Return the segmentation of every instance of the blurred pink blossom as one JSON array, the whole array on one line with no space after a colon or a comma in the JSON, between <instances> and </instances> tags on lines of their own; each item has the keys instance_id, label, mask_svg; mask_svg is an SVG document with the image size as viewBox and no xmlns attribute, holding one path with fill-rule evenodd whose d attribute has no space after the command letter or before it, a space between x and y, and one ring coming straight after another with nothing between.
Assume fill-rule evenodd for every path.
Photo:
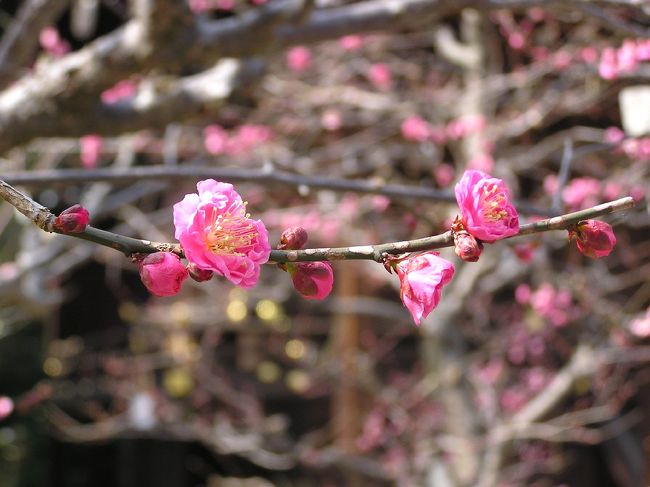
<instances>
[{"instance_id":1,"label":"blurred pink blossom","mask_svg":"<svg viewBox=\"0 0 650 487\"><path fill-rule=\"evenodd\" d=\"M0 396L0 421L6 419L14 410L14 402L10 397L6 396Z\"/></svg>"},{"instance_id":2,"label":"blurred pink blossom","mask_svg":"<svg viewBox=\"0 0 650 487\"><path fill-rule=\"evenodd\" d=\"M79 139L80 149L80 157L83 167L88 169L96 167L100 158L103 144L103 140L101 136L94 134L83 136Z\"/></svg>"},{"instance_id":3,"label":"blurred pink blossom","mask_svg":"<svg viewBox=\"0 0 650 487\"><path fill-rule=\"evenodd\" d=\"M368 78L373 85L377 88L383 90L388 90L392 88L393 84L392 74L390 68L387 64L383 63L376 63L370 66L368 73Z\"/></svg>"},{"instance_id":4,"label":"blurred pink blossom","mask_svg":"<svg viewBox=\"0 0 650 487\"><path fill-rule=\"evenodd\" d=\"M645 315L634 319L629 323L629 328L631 333L636 336L640 338L646 338L650 337L650 307L646 311Z\"/></svg>"},{"instance_id":5,"label":"blurred pink blossom","mask_svg":"<svg viewBox=\"0 0 650 487\"><path fill-rule=\"evenodd\" d=\"M339 41L342 48L348 51L355 51L360 49L363 45L363 37L359 35L346 35L348 36L341 37Z\"/></svg>"},{"instance_id":6,"label":"blurred pink blossom","mask_svg":"<svg viewBox=\"0 0 650 487\"><path fill-rule=\"evenodd\" d=\"M559 182L556 174L548 174L543 181L543 187L546 194L551 196L555 194L559 187Z\"/></svg>"},{"instance_id":7,"label":"blurred pink blossom","mask_svg":"<svg viewBox=\"0 0 650 487\"><path fill-rule=\"evenodd\" d=\"M113 87L109 88L102 92L101 97L102 102L108 104L115 103L123 99L130 98L136 94L138 86L138 82L128 79L126 80L122 80L115 84Z\"/></svg>"},{"instance_id":8,"label":"blurred pink blossom","mask_svg":"<svg viewBox=\"0 0 650 487\"><path fill-rule=\"evenodd\" d=\"M226 152L228 146L229 136L225 129L219 125L214 124L205 127L203 131L204 139L204 145L209 154L220 155Z\"/></svg>"},{"instance_id":9,"label":"blurred pink blossom","mask_svg":"<svg viewBox=\"0 0 650 487\"><path fill-rule=\"evenodd\" d=\"M526 403L528 399L527 395L523 389L517 386L506 389L501 395L500 398L500 405L505 411L509 413L513 413L517 411L523 407Z\"/></svg>"},{"instance_id":10,"label":"blurred pink blossom","mask_svg":"<svg viewBox=\"0 0 650 487\"><path fill-rule=\"evenodd\" d=\"M447 187L452 182L455 177L455 167L450 164L445 163L441 163L434 166L433 171L435 180L437 185L442 188Z\"/></svg>"},{"instance_id":11,"label":"blurred pink blossom","mask_svg":"<svg viewBox=\"0 0 650 487\"><path fill-rule=\"evenodd\" d=\"M590 64L595 64L598 60L599 53L597 49L591 46L587 46L580 49L578 53L578 57L584 62Z\"/></svg>"},{"instance_id":12,"label":"blurred pink blossom","mask_svg":"<svg viewBox=\"0 0 650 487\"><path fill-rule=\"evenodd\" d=\"M619 127L613 126L607 128L604 132L603 140L607 143L615 144L623 141L625 137L625 133Z\"/></svg>"},{"instance_id":13,"label":"blurred pink blossom","mask_svg":"<svg viewBox=\"0 0 650 487\"><path fill-rule=\"evenodd\" d=\"M608 80L612 80L617 78L619 73L618 67L616 49L609 47L603 50L598 68L600 76L604 79Z\"/></svg>"},{"instance_id":14,"label":"blurred pink blossom","mask_svg":"<svg viewBox=\"0 0 650 487\"><path fill-rule=\"evenodd\" d=\"M531 289L528 284L519 284L515 290L515 300L520 304L525 304L529 303L532 295Z\"/></svg>"},{"instance_id":15,"label":"blurred pink blossom","mask_svg":"<svg viewBox=\"0 0 650 487\"><path fill-rule=\"evenodd\" d=\"M534 242L527 242L529 243L517 244L513 246L513 250L518 259L522 262L528 263L532 261L534 257L535 251L538 245Z\"/></svg>"},{"instance_id":16,"label":"blurred pink blossom","mask_svg":"<svg viewBox=\"0 0 650 487\"><path fill-rule=\"evenodd\" d=\"M406 140L418 142L422 142L427 140L431 133L431 125L424 119L418 116L409 116L401 123L401 131L402 135Z\"/></svg>"},{"instance_id":17,"label":"blurred pink blossom","mask_svg":"<svg viewBox=\"0 0 650 487\"><path fill-rule=\"evenodd\" d=\"M287 64L290 69L295 72L298 73L306 71L310 67L312 60L312 54L310 49L304 46L297 46L290 49L287 53Z\"/></svg>"},{"instance_id":18,"label":"blurred pink blossom","mask_svg":"<svg viewBox=\"0 0 650 487\"><path fill-rule=\"evenodd\" d=\"M70 46L68 42L60 37L58 30L54 27L49 26L40 31L39 39L41 47L49 54L54 57L61 57L70 52Z\"/></svg>"},{"instance_id":19,"label":"blurred pink blossom","mask_svg":"<svg viewBox=\"0 0 650 487\"><path fill-rule=\"evenodd\" d=\"M601 187L600 181L594 178L589 177L573 178L564 189L562 193L562 200L568 205L570 209L575 210L582 209L593 206L598 203Z\"/></svg>"},{"instance_id":20,"label":"blurred pink blossom","mask_svg":"<svg viewBox=\"0 0 650 487\"><path fill-rule=\"evenodd\" d=\"M342 127L343 123L342 116L340 111L335 109L329 109L325 110L321 116L321 125L325 130L332 131L337 131Z\"/></svg>"}]
</instances>

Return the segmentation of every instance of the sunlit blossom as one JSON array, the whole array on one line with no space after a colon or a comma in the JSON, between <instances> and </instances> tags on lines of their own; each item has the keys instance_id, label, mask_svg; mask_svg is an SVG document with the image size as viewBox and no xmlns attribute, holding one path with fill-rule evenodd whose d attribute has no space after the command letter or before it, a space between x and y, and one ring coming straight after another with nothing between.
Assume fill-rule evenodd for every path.
<instances>
[{"instance_id":1,"label":"sunlit blossom","mask_svg":"<svg viewBox=\"0 0 650 487\"><path fill-rule=\"evenodd\" d=\"M249 288L255 285L259 279L260 265L268 261L270 250L267 231L264 224L259 220L252 220L246 210L246 205L231 184L218 182L211 178L197 183L198 193L192 193L185 196L183 200L174 205L174 213L175 236L181 244L187 259L202 269L212 270L240 287Z\"/></svg>"}]
</instances>

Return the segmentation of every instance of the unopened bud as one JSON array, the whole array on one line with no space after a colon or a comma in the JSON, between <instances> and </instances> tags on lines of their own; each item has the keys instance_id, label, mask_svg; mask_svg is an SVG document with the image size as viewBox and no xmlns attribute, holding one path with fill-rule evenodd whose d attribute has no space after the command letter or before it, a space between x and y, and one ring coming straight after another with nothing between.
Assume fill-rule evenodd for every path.
<instances>
[{"instance_id":1,"label":"unopened bud","mask_svg":"<svg viewBox=\"0 0 650 487\"><path fill-rule=\"evenodd\" d=\"M579 222L568 229L569 235L569 240L575 240L579 251L583 254L591 258L595 259L609 255L617 242L611 225L601 221L595 220L586 220Z\"/></svg>"},{"instance_id":2,"label":"unopened bud","mask_svg":"<svg viewBox=\"0 0 650 487\"><path fill-rule=\"evenodd\" d=\"M302 262L290 266L289 269L295 289L305 298L321 300L327 297L332 290L334 278L333 274L333 270L329 262Z\"/></svg>"},{"instance_id":3,"label":"unopened bud","mask_svg":"<svg viewBox=\"0 0 650 487\"><path fill-rule=\"evenodd\" d=\"M190 277L194 280L198 282L204 282L209 280L213 277L214 273L212 270L199 268L195 263L191 262L186 267Z\"/></svg>"},{"instance_id":4,"label":"unopened bud","mask_svg":"<svg viewBox=\"0 0 650 487\"><path fill-rule=\"evenodd\" d=\"M139 264L139 273L142 281L149 291L156 296L172 296L179 292L183 282L188 277L188 271L182 263L177 255L170 252L156 252L146 256Z\"/></svg>"},{"instance_id":5,"label":"unopened bud","mask_svg":"<svg viewBox=\"0 0 650 487\"><path fill-rule=\"evenodd\" d=\"M296 226L284 230L280 238L280 243L277 248L280 250L297 250L301 249L306 245L308 238L308 234L306 230L300 226Z\"/></svg>"},{"instance_id":6,"label":"unopened bud","mask_svg":"<svg viewBox=\"0 0 650 487\"><path fill-rule=\"evenodd\" d=\"M464 261L469 262L474 262L478 261L483 249L483 244L472 235L465 229L461 219L456 217L452 225L452 230L454 241L456 255Z\"/></svg>"},{"instance_id":7,"label":"unopened bud","mask_svg":"<svg viewBox=\"0 0 650 487\"><path fill-rule=\"evenodd\" d=\"M78 204L76 204L66 209L57 216L54 222L54 229L59 232L64 233L80 233L84 231L89 222L89 213L85 208Z\"/></svg>"}]
</instances>

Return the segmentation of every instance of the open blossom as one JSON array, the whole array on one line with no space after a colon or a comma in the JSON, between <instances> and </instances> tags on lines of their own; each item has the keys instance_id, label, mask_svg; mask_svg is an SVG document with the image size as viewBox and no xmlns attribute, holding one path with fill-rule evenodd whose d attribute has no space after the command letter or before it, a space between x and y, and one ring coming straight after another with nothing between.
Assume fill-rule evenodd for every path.
<instances>
[{"instance_id":1,"label":"open blossom","mask_svg":"<svg viewBox=\"0 0 650 487\"><path fill-rule=\"evenodd\" d=\"M328 262L302 262L294 265L288 265L287 269L292 279L295 288L305 299L312 299L321 300L327 297L330 293L333 287L333 283L334 279L332 265Z\"/></svg>"},{"instance_id":2,"label":"open blossom","mask_svg":"<svg viewBox=\"0 0 650 487\"><path fill-rule=\"evenodd\" d=\"M287 63L290 69L291 70L297 73L305 71L310 67L312 60L312 56L311 51L309 48L302 46L297 46L290 49L287 53Z\"/></svg>"},{"instance_id":3,"label":"open blossom","mask_svg":"<svg viewBox=\"0 0 650 487\"><path fill-rule=\"evenodd\" d=\"M591 258L595 259L609 255L617 242L611 225L601 221L595 220L584 220L569 229L569 240L575 239L579 251L583 254Z\"/></svg>"},{"instance_id":4,"label":"open blossom","mask_svg":"<svg viewBox=\"0 0 650 487\"><path fill-rule=\"evenodd\" d=\"M442 288L451 281L454 274L454 267L452 263L440 257L438 252L428 252L410 257L401 260L394 266L400 280L400 296L404 305L410 312L416 324L420 324L421 319L427 317L438 304L441 298Z\"/></svg>"},{"instance_id":5,"label":"open blossom","mask_svg":"<svg viewBox=\"0 0 650 487\"><path fill-rule=\"evenodd\" d=\"M517 211L509 200L509 193L503 181L478 170L467 170L456 185L455 190L456 199L461 210L463 224L466 230L476 238L488 243L517 234L519 230L519 223Z\"/></svg>"},{"instance_id":6,"label":"open blossom","mask_svg":"<svg viewBox=\"0 0 650 487\"><path fill-rule=\"evenodd\" d=\"M156 296L172 296L179 292L183 282L188 277L188 272L177 255L170 252L156 252L146 256L139 264L139 273L142 281L149 291Z\"/></svg>"},{"instance_id":7,"label":"open blossom","mask_svg":"<svg viewBox=\"0 0 650 487\"><path fill-rule=\"evenodd\" d=\"M246 212L246 205L231 184L218 182L211 178L197 183L198 193L187 194L183 200L173 206L175 236L179 241L189 262L196 264L199 268L210 270L225 277L234 284L244 288L249 288L255 285L259 279L260 265L268 261L271 249L266 228L260 220L252 220Z\"/></svg>"}]
</instances>

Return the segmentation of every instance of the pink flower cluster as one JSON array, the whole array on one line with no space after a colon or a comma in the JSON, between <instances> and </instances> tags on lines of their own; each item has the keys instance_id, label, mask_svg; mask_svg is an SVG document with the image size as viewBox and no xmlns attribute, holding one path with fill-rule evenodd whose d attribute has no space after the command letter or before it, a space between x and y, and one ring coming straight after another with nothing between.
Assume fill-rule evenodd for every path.
<instances>
[{"instance_id":1,"label":"pink flower cluster","mask_svg":"<svg viewBox=\"0 0 650 487\"><path fill-rule=\"evenodd\" d=\"M180 242L188 261L194 263L201 269L211 270L225 277L234 284L244 288L249 288L255 285L259 279L260 265L268 261L270 249L266 228L260 220L252 220L246 212L246 205L231 184L218 182L211 178L197 183L198 192L186 195L182 201L174 205L173 211L175 230L175 236Z\"/></svg>"},{"instance_id":2,"label":"pink flower cluster","mask_svg":"<svg viewBox=\"0 0 650 487\"><path fill-rule=\"evenodd\" d=\"M523 304L529 304L538 315L549 320L556 327L562 327L567 325L569 321L576 318L578 311L576 307L572 305L572 297L569 291L556 289L551 283L543 283L536 291L532 291L530 287L526 284L520 284L515 291L515 298L518 303Z\"/></svg>"},{"instance_id":3,"label":"pink flower cluster","mask_svg":"<svg viewBox=\"0 0 650 487\"><path fill-rule=\"evenodd\" d=\"M272 132L270 128L264 125L248 124L243 124L235 131L230 133L221 126L216 124L205 127L203 131L205 148L211 154L216 155L220 155L224 154L234 156L246 154L258 146L271 140L272 136Z\"/></svg>"},{"instance_id":4,"label":"pink flower cluster","mask_svg":"<svg viewBox=\"0 0 650 487\"><path fill-rule=\"evenodd\" d=\"M618 78L619 75L634 72L638 67L639 63L650 60L650 40L644 39L626 39L619 48L607 47L602 51L598 68L600 76L604 79L611 80Z\"/></svg>"},{"instance_id":5,"label":"pink flower cluster","mask_svg":"<svg viewBox=\"0 0 650 487\"><path fill-rule=\"evenodd\" d=\"M401 132L404 139L415 142L419 142L430 141L441 146L449 140L458 140L473 134L483 131L486 126L486 121L482 116L476 115L468 115L451 121L445 126L434 126L419 116L411 116L406 118L401 125Z\"/></svg>"},{"instance_id":6,"label":"pink flower cluster","mask_svg":"<svg viewBox=\"0 0 650 487\"><path fill-rule=\"evenodd\" d=\"M604 133L603 142L610 144L616 144L616 151L621 150L629 159L644 162L650 161L650 137L625 138L625 133L618 127L613 126L606 129Z\"/></svg>"}]
</instances>

